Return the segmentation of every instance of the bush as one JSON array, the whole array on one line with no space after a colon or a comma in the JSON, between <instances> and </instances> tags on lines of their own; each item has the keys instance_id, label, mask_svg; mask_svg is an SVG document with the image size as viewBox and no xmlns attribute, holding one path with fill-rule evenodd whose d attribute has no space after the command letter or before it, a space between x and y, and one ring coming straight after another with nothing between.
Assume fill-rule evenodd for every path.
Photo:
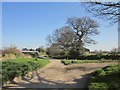
<instances>
[{"instance_id":1,"label":"bush","mask_svg":"<svg viewBox=\"0 0 120 90\"><path fill-rule=\"evenodd\" d=\"M95 71L92 76L91 79L90 83L88 87L90 89L98 88L101 89L101 87L104 87L108 89L113 90L114 87L115 90L119 90L120 88L119 86L120 82L120 77L119 79L120 71L120 67L119 69L118 65L110 65L112 66L108 66L101 69Z\"/></svg>"},{"instance_id":2,"label":"bush","mask_svg":"<svg viewBox=\"0 0 120 90\"><path fill-rule=\"evenodd\" d=\"M9 48L4 48L6 49L2 50L2 54L3 56L11 54L17 56L15 57L19 57L23 55L21 51L18 49L16 48L18 47L7 47Z\"/></svg>"},{"instance_id":3,"label":"bush","mask_svg":"<svg viewBox=\"0 0 120 90\"><path fill-rule=\"evenodd\" d=\"M4 60L11 59L15 59L16 57L16 55L14 54L5 54L4 57L1 58Z\"/></svg>"},{"instance_id":4,"label":"bush","mask_svg":"<svg viewBox=\"0 0 120 90\"><path fill-rule=\"evenodd\" d=\"M102 90L109 90L109 88L107 84L105 83L91 83L89 87L89 90L91 90L98 89L98 88Z\"/></svg>"},{"instance_id":5,"label":"bush","mask_svg":"<svg viewBox=\"0 0 120 90\"><path fill-rule=\"evenodd\" d=\"M2 75L3 77L2 78L3 84L8 81L12 81L15 77L22 76L26 75L29 71L32 71L43 67L51 61L39 59L26 59L18 58L20 59L16 59L4 61L2 63Z\"/></svg>"}]
</instances>

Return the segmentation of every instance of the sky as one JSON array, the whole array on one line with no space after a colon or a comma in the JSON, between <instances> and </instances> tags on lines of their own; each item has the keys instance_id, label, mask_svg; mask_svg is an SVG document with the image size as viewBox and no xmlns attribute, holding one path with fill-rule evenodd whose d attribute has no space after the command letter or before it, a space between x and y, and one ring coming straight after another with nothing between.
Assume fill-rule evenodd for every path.
<instances>
[{"instance_id":1,"label":"sky","mask_svg":"<svg viewBox=\"0 0 120 90\"><path fill-rule=\"evenodd\" d=\"M72 17L82 17L87 16L96 21L99 25L98 31L100 31L100 33L98 36L94 36L93 39L97 41L97 43L98 44L89 46L87 45L86 47L93 51L94 50L104 50L109 51L113 48L118 46L118 25L110 25L108 21L106 20L96 18L98 17L93 17L81 4L80 2L35 2L3 2L2 5L2 48L11 46L9 45L14 45L18 47L19 49L26 48L32 48L34 49L41 46L47 47L47 42L46 40L47 36L53 33L55 29L65 26L67 18Z\"/></svg>"},{"instance_id":2,"label":"sky","mask_svg":"<svg viewBox=\"0 0 120 90\"><path fill-rule=\"evenodd\" d=\"M2 49L2 3L0 1L0 49Z\"/></svg>"},{"instance_id":3,"label":"sky","mask_svg":"<svg viewBox=\"0 0 120 90\"><path fill-rule=\"evenodd\" d=\"M1 0L3 2L29 2L27 1L32 2L90 2L91 0ZM99 0L102 2L119 2L119 0ZM92 0L93 1L94 1L96 0Z\"/></svg>"}]
</instances>

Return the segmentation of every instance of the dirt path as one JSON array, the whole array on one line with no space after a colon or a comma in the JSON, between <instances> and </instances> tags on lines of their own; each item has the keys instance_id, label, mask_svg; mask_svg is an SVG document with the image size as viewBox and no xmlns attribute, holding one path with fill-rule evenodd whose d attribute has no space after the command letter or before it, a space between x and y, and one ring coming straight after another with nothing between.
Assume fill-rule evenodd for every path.
<instances>
[{"instance_id":1,"label":"dirt path","mask_svg":"<svg viewBox=\"0 0 120 90\"><path fill-rule=\"evenodd\" d=\"M29 76L25 76L25 77L19 80L18 78L14 81L16 81L15 84L11 84L7 85L7 87L12 88L84 88L85 86L90 73L96 69L96 68L100 68L108 65L115 64L117 64L112 62L106 63L87 63L79 64L67 65L67 66L62 64L60 60L51 60L51 63L46 66L43 68L37 71L29 73Z\"/></svg>"}]
</instances>

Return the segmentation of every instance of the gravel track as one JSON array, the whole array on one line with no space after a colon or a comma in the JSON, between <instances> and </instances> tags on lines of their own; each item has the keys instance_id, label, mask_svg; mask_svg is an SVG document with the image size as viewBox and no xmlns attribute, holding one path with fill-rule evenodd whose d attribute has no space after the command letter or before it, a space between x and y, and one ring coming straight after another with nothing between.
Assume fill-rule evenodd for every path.
<instances>
[{"instance_id":1,"label":"gravel track","mask_svg":"<svg viewBox=\"0 0 120 90\"><path fill-rule=\"evenodd\" d=\"M33 72L31 72L24 77L15 78L14 83L8 84L4 87L11 88L85 88L87 83L90 76L90 73L97 69L97 68L101 68L112 64L117 64L117 62L113 62L99 63L86 63L78 64L66 65L62 64L60 60L51 60L51 63L49 64L43 68Z\"/></svg>"}]
</instances>

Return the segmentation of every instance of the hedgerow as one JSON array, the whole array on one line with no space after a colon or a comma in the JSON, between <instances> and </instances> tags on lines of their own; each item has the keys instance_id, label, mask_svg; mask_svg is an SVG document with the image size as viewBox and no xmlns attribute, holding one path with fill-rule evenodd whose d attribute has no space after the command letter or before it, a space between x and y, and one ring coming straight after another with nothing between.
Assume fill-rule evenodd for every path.
<instances>
[{"instance_id":1,"label":"hedgerow","mask_svg":"<svg viewBox=\"0 0 120 90\"><path fill-rule=\"evenodd\" d=\"M77 56L71 56L59 55L51 56L52 58L57 59L72 59L85 60L98 60L102 59L111 60L119 60L120 59L120 55L114 55L110 54L109 56L109 54L105 55L101 54L97 54L95 55L80 55L76 57Z\"/></svg>"}]
</instances>

